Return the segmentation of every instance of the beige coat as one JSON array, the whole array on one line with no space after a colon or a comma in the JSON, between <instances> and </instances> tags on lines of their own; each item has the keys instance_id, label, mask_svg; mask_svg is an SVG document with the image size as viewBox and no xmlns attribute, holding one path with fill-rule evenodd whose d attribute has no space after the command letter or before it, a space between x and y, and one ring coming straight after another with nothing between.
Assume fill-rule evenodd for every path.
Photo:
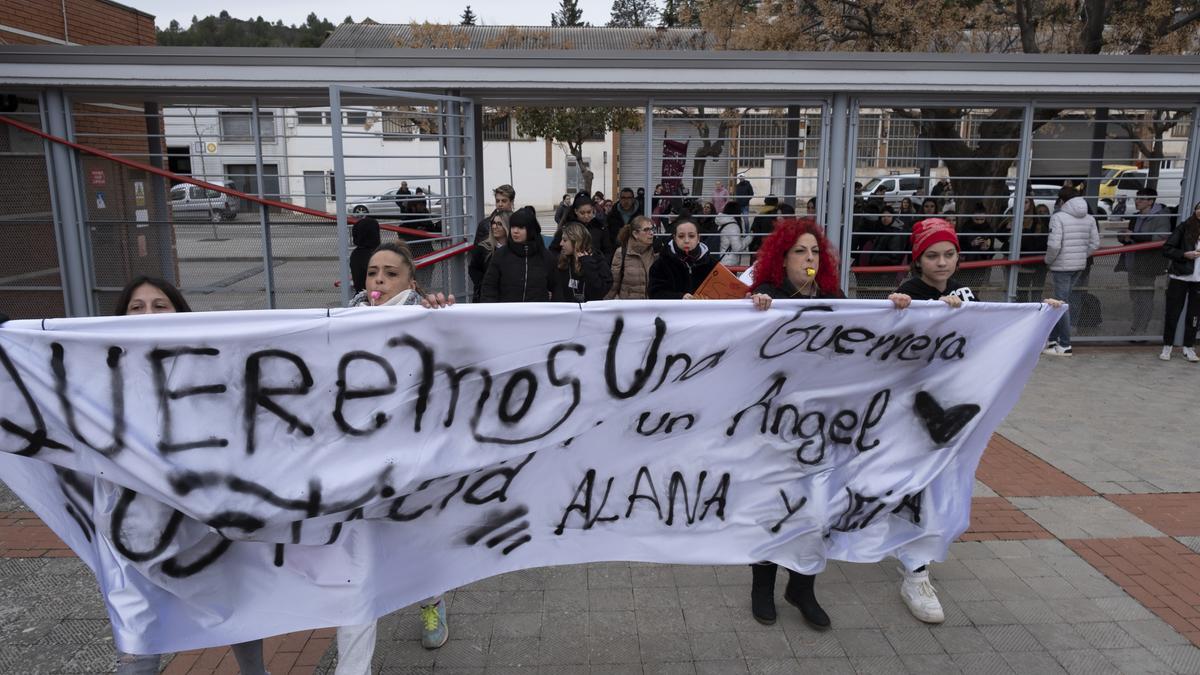
<instances>
[{"instance_id":1,"label":"beige coat","mask_svg":"<svg viewBox=\"0 0 1200 675\"><path fill-rule=\"evenodd\" d=\"M613 284L605 299L648 299L647 283L649 270L657 257L651 246L643 246L631 238L628 245L629 250L627 255L623 247L618 248L613 257L612 266ZM624 270L622 273L622 260L624 260Z\"/></svg>"}]
</instances>

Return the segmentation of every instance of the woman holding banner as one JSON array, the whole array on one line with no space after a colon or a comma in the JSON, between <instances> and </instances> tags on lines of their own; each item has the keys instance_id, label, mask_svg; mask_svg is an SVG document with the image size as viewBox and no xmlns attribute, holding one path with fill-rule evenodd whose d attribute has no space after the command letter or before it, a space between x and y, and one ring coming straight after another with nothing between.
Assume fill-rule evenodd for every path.
<instances>
[{"instance_id":1,"label":"woman holding banner","mask_svg":"<svg viewBox=\"0 0 1200 675\"><path fill-rule=\"evenodd\" d=\"M778 220L773 232L763 241L753 266L754 285L752 290L755 307L764 310L770 307L772 299L837 299L845 298L839 287L836 256L821 227L812 218ZM814 595L815 575L803 574L789 569L784 599L799 609L806 623L816 630L827 630L832 624ZM774 594L778 565L765 561L752 565L751 607L754 618L764 625L774 624L777 617Z\"/></svg>"},{"instance_id":2,"label":"woman holding banner","mask_svg":"<svg viewBox=\"0 0 1200 675\"><path fill-rule=\"evenodd\" d=\"M604 299L612 284L609 262L593 252L591 237L586 227L579 223L569 222L562 227L561 250L557 264L555 300L562 302L584 302Z\"/></svg>"},{"instance_id":3,"label":"woman holding banner","mask_svg":"<svg viewBox=\"0 0 1200 675\"><path fill-rule=\"evenodd\" d=\"M370 258L366 273L366 288L352 299L351 306L408 306L417 305L432 309L447 307L456 303L453 295L446 296L441 293L424 294L416 282L416 265L410 249L402 242L388 241L379 246ZM364 624L337 627L338 659L336 675L369 675L376 641L377 620ZM422 645L428 649L440 648L448 639L448 627L445 605L441 594L422 601L420 608L422 631Z\"/></svg>"},{"instance_id":4,"label":"woman holding banner","mask_svg":"<svg viewBox=\"0 0 1200 675\"><path fill-rule=\"evenodd\" d=\"M190 307L178 289L168 282L155 277L137 276L125 286L117 299L113 314L119 316L168 313L191 312ZM246 675L266 675L263 654L263 639L233 645L232 650L240 672ZM129 654L118 650L116 671L117 675L150 675L159 673L160 654Z\"/></svg>"}]
</instances>

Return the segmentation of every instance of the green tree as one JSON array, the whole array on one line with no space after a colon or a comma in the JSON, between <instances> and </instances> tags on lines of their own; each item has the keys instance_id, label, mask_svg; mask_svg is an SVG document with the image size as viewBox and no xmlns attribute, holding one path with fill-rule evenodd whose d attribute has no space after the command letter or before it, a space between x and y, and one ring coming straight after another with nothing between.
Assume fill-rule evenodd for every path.
<instances>
[{"instance_id":1,"label":"green tree","mask_svg":"<svg viewBox=\"0 0 1200 675\"><path fill-rule=\"evenodd\" d=\"M635 130L640 129L643 117L638 110L630 108L606 108L594 106L579 108L518 108L513 112L519 131L522 135L542 137L564 145L568 153L576 159L584 180L584 191L591 194L594 175L586 166L583 151L583 144L610 131Z\"/></svg>"},{"instance_id":2,"label":"green tree","mask_svg":"<svg viewBox=\"0 0 1200 675\"><path fill-rule=\"evenodd\" d=\"M700 27L700 11L696 0L666 0L660 16L660 26L669 28L678 27Z\"/></svg>"},{"instance_id":3,"label":"green tree","mask_svg":"<svg viewBox=\"0 0 1200 675\"><path fill-rule=\"evenodd\" d=\"M606 26L613 27L646 27L652 25L659 18L659 10L655 0L614 0L612 5L611 17Z\"/></svg>"},{"instance_id":4,"label":"green tree","mask_svg":"<svg viewBox=\"0 0 1200 675\"><path fill-rule=\"evenodd\" d=\"M280 21L272 23L259 16L250 21L231 17L226 10L216 15L211 15L201 19L193 15L190 27L184 29L176 22L171 22L166 29L157 31L157 44L164 46L279 47L319 47L325 40L327 34L335 28L334 23L310 13L303 25L289 26Z\"/></svg>"},{"instance_id":5,"label":"green tree","mask_svg":"<svg viewBox=\"0 0 1200 675\"><path fill-rule=\"evenodd\" d=\"M586 26L588 24L582 20L583 12L578 6L578 0L560 0L560 5L558 10L551 15L551 26L558 27L569 27Z\"/></svg>"},{"instance_id":6,"label":"green tree","mask_svg":"<svg viewBox=\"0 0 1200 675\"><path fill-rule=\"evenodd\" d=\"M477 25L477 15L472 10L470 5L468 4L461 16L460 25L467 26L473 26Z\"/></svg>"}]
</instances>

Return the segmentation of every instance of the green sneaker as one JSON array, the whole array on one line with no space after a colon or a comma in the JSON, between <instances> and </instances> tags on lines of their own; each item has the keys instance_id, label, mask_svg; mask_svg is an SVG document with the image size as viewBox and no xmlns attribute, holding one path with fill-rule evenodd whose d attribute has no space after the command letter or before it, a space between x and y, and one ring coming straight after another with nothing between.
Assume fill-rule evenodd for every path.
<instances>
[{"instance_id":1,"label":"green sneaker","mask_svg":"<svg viewBox=\"0 0 1200 675\"><path fill-rule=\"evenodd\" d=\"M421 606L422 632L422 646L427 649L437 649L444 645L448 639L448 628L444 600L439 600L436 604Z\"/></svg>"}]
</instances>

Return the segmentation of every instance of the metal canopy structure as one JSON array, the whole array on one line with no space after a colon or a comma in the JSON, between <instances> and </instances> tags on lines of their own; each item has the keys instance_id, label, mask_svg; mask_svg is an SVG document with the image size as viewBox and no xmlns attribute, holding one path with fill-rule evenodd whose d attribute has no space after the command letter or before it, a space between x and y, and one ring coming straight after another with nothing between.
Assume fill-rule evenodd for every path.
<instances>
[{"instance_id":1,"label":"metal canopy structure","mask_svg":"<svg viewBox=\"0 0 1200 675\"><path fill-rule=\"evenodd\" d=\"M512 50L311 49L68 47L0 47L0 85L7 87L100 87L112 90L203 93L221 89L259 91L259 95L316 93L331 84L423 90L455 90L486 103L493 101L554 101L581 89L627 101L653 94L693 95L697 92L729 94L880 93L895 95L964 94L1061 100L1081 96L1146 97L1179 101L1177 97L1200 97L1200 57L1054 55L644 51L629 52Z\"/></svg>"},{"instance_id":2,"label":"metal canopy structure","mask_svg":"<svg viewBox=\"0 0 1200 675\"><path fill-rule=\"evenodd\" d=\"M484 186L482 117L484 109L515 106L631 106L646 111L632 176L622 176L623 183L650 189L665 177L663 141L687 142L692 116L717 121L718 110L741 115L752 128L776 130L744 141L770 155L753 159L771 190L791 205L813 197L815 211L842 252L843 286L864 298L864 288L886 288L893 281L886 275L851 277L851 264L881 253L861 250L864 197L854 186L888 172L915 184L931 180L930 168L947 159L930 148L938 139L918 138L903 111L949 109L963 112L958 129L964 143L1012 142L997 159L1008 163L1011 195L1047 190L1047 176L1068 176L1087 186L1094 205L1108 166L1133 164L1135 138L1121 140L1104 131L1140 119L1152 127L1174 119L1168 156L1179 204L1192 204L1200 189L1200 145L1200 56L834 53L707 51L465 50L337 48L305 49L70 47L0 46L0 91L37 100L44 127L75 141L78 105L91 106L91 117L134 111L154 153L151 119L170 106L209 109L262 121L258 110L276 108L296 124L312 123L310 107L336 107L356 116L380 108L383 99L414 102L434 97L461 107L455 110L416 107L416 117L461 116L467 126L458 134L440 133L444 165L449 154L468 160L448 169L465 184L441 194L464 237L483 210ZM87 253L89 217L96 187L85 196L85 168L62 148L45 147L46 164L52 180L56 242L71 255L59 255L67 313L96 313L102 284ZM959 209L991 200L991 212L1022 224L1030 214L1024 200L1008 198L1002 188L960 195ZM992 285L990 299L1030 299L1036 289L1014 271ZM1034 138L1040 111L1063 112L1056 137ZM340 168L329 186L345 230L346 171ZM988 112L1009 111L1007 136L989 139ZM1022 255L1020 226L1015 226L1004 258L1015 260ZM243 161L256 163L258 190L267 180L260 146ZM711 196L703 178L690 181L697 199ZM264 236L265 277L273 267L268 237ZM1004 181L1004 176L959 174L960 178ZM1163 147L1162 132L1142 143ZM743 166L726 160L722 170L742 171ZM352 119L337 114L334 128ZM153 243L168 250L171 237ZM451 144L460 135L469 146Z\"/></svg>"}]
</instances>

